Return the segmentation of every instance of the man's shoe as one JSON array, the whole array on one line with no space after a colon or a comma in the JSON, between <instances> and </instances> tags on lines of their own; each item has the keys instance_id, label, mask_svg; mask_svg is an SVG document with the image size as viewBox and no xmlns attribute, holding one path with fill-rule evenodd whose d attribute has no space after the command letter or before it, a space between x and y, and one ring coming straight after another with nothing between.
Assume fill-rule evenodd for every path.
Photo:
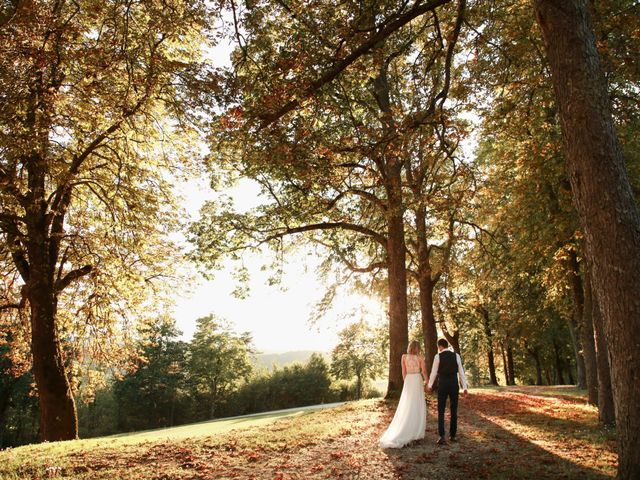
<instances>
[{"instance_id":1,"label":"man's shoe","mask_svg":"<svg viewBox=\"0 0 640 480\"><path fill-rule=\"evenodd\" d=\"M446 445L446 442L444 437L440 437L437 442L437 445Z\"/></svg>"},{"instance_id":2,"label":"man's shoe","mask_svg":"<svg viewBox=\"0 0 640 480\"><path fill-rule=\"evenodd\" d=\"M449 436L449 441L454 443L458 441L457 440L455 436L451 436L450 438Z\"/></svg>"}]
</instances>

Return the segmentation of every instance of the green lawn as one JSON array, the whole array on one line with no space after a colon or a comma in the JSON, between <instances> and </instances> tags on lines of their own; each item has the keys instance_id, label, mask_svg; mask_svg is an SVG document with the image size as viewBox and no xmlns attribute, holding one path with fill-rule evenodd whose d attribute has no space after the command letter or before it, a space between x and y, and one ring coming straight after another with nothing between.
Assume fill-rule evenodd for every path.
<instances>
[{"instance_id":1,"label":"green lawn","mask_svg":"<svg viewBox=\"0 0 640 480\"><path fill-rule=\"evenodd\" d=\"M129 446L167 441L177 442L182 440L221 435L233 430L242 429L251 429L268 425L280 419L297 417L312 412L328 408L335 408L343 403L326 404L302 407L220 419L168 428L125 433L102 437L69 441L28 445L0 452L0 462L4 463L8 460L10 465L15 465L15 471L19 470L18 464L25 463L25 459L37 458L44 461L39 463L57 465L56 458L78 455L93 450L113 449L120 450ZM9 472L3 471L0 465L0 480L11 478L27 478L20 475L13 475Z\"/></svg>"}]
</instances>

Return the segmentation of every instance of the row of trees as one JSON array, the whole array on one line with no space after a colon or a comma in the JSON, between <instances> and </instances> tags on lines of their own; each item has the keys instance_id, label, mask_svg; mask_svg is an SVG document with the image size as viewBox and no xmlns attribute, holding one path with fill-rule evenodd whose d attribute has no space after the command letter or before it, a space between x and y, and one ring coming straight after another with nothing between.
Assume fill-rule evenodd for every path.
<instances>
[{"instance_id":1,"label":"row of trees","mask_svg":"<svg viewBox=\"0 0 640 480\"><path fill-rule=\"evenodd\" d=\"M74 393L78 370L126 369L137 347L129 325L132 319L144 321L164 297L178 249L171 244L169 233L177 227L171 181L203 154L193 140L206 133L214 187L225 173L258 181L269 201L253 212L239 214L223 202L209 204L192 230L195 257L206 270L220 266L222 258L267 244L284 253L294 246L286 237L303 233L325 253L325 272L344 267L340 280L374 292L386 290L389 306L388 395L397 395L402 385L399 359L406 347L411 315L418 316L429 362L434 352L437 327L463 348L465 332L457 322L467 313L483 331L491 351L495 331L514 352L550 348L560 351L564 330L570 338L579 380L605 394L609 374L618 430L621 478L636 478L640 464L640 410L634 382L639 363L640 218L631 179L637 179L638 17L632 0L608 0L597 5L581 0L546 1L418 0L406 3L371 1L333 5L297 0L254 3L155 1L138 3L92 0L0 3L0 233L2 341L16 375L31 370L36 384L42 439L70 439L78 435ZM217 72L203 54L221 33L237 40L231 68ZM461 150L474 114L482 123L482 137L474 157ZM233 14L219 22L216 17L225 9Z\"/></svg>"},{"instance_id":2,"label":"row of trees","mask_svg":"<svg viewBox=\"0 0 640 480\"><path fill-rule=\"evenodd\" d=\"M212 165L225 165L237 175L258 181L269 200L252 212L237 213L224 202L210 203L192 230L197 259L209 269L245 249L270 245L284 255L297 245L286 237L301 234L324 250L328 266L343 265L346 281L361 273L355 283L377 293L385 283L389 309L388 396L396 396L401 386L400 356L406 349L411 314L418 316L429 364L434 351L437 328L465 350L465 335L479 329L484 338L490 381L495 383L496 340L504 354L509 384L516 380L515 363L520 351L535 368L535 381L542 384L546 359L553 358L555 383L573 377L600 406L602 421L609 423L617 412L621 478L631 478L638 473L638 400L632 393L638 359L638 264L640 245L638 208L623 156L625 150L630 171L637 172L636 153L638 89L637 48L631 44L638 30L638 15L625 15L638 7L632 2L611 1L590 7L585 1L473 2L447 0L414 3L370 2L327 6L302 1L253 3L234 17L238 43L230 73L232 97L210 136ZM468 133L468 115L478 116L481 124L473 157L459 147Z\"/></svg>"},{"instance_id":3,"label":"row of trees","mask_svg":"<svg viewBox=\"0 0 640 480\"><path fill-rule=\"evenodd\" d=\"M88 437L172 426L223 417L281 409L379 395L367 381L376 378L385 355L383 340L362 323L348 327L341 334L342 340L333 355L331 365L320 354L312 354L305 364L295 363L289 366L257 369L250 335L234 333L226 323L211 315L198 320L193 340L187 342L180 339L180 333L170 318L162 317L148 327L141 337L138 364L134 370L113 375L103 384L96 386L81 377L75 397L80 399L78 412L80 435ZM30 372L15 378L3 363L0 394L0 448L33 442L39 436L38 403L32 388L33 376ZM363 343L370 346L363 350Z\"/></svg>"}]
</instances>

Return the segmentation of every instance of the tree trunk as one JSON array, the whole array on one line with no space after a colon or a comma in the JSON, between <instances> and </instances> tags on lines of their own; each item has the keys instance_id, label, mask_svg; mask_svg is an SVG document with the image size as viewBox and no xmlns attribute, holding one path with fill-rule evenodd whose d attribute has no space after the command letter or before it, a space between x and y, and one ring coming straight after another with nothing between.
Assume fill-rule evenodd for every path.
<instances>
[{"instance_id":1,"label":"tree trunk","mask_svg":"<svg viewBox=\"0 0 640 480\"><path fill-rule=\"evenodd\" d=\"M501 342L500 345L502 359L503 365L504 375L505 379L505 383L507 386L510 385L509 380L509 375L507 363L506 352L504 346L504 342Z\"/></svg>"},{"instance_id":2,"label":"tree trunk","mask_svg":"<svg viewBox=\"0 0 640 480\"><path fill-rule=\"evenodd\" d=\"M357 374L356 377L356 400L360 400L362 396L362 381L361 374Z\"/></svg>"},{"instance_id":3,"label":"tree trunk","mask_svg":"<svg viewBox=\"0 0 640 480\"><path fill-rule=\"evenodd\" d=\"M574 311L574 317L570 319L567 323L570 335L570 338L576 364L577 384L578 388L586 389L586 377L584 359L579 344L578 335L577 331L579 327L574 320L576 315Z\"/></svg>"},{"instance_id":4,"label":"tree trunk","mask_svg":"<svg viewBox=\"0 0 640 480\"><path fill-rule=\"evenodd\" d=\"M525 347L530 356L534 359L535 366L536 370L536 385L540 386L543 385L542 368L540 359L539 348L537 347L531 348Z\"/></svg>"},{"instance_id":5,"label":"tree trunk","mask_svg":"<svg viewBox=\"0 0 640 480\"><path fill-rule=\"evenodd\" d=\"M493 385L497 386L498 384L495 367L494 353L492 345L491 347L490 345L487 354L488 360L488 364L490 379L490 384Z\"/></svg>"},{"instance_id":6,"label":"tree trunk","mask_svg":"<svg viewBox=\"0 0 640 480\"><path fill-rule=\"evenodd\" d=\"M609 353L605 337L601 312L595 296L592 296L592 314L593 324L596 346L596 353L598 384L598 400L599 418L602 423L607 426L611 426L615 425L615 414L610 372Z\"/></svg>"},{"instance_id":7,"label":"tree trunk","mask_svg":"<svg viewBox=\"0 0 640 480\"><path fill-rule=\"evenodd\" d=\"M597 374L595 358L595 347L593 337L593 331L591 315L591 294L589 282L582 279L576 253L573 249L570 253L568 263L570 274L570 282L572 287L574 306L574 323L577 327L578 339L581 349L578 353L581 358L582 364L578 366L578 386L581 388L586 388L588 392L588 401L593 404L597 403ZM588 280L589 268L585 266L585 280Z\"/></svg>"},{"instance_id":8,"label":"tree trunk","mask_svg":"<svg viewBox=\"0 0 640 480\"><path fill-rule=\"evenodd\" d=\"M579 388L586 389L586 377L584 360L579 343L578 334L579 326L576 322L576 318L578 315L574 310L574 317L567 321L572 346L576 363L577 385Z\"/></svg>"},{"instance_id":9,"label":"tree trunk","mask_svg":"<svg viewBox=\"0 0 640 480\"><path fill-rule=\"evenodd\" d=\"M565 384L563 373L563 363L560 352L560 349L555 339L553 341L554 358L555 362L554 361L555 373L555 384L561 385Z\"/></svg>"},{"instance_id":10,"label":"tree trunk","mask_svg":"<svg viewBox=\"0 0 640 480\"><path fill-rule=\"evenodd\" d=\"M445 322L442 322L442 331L445 337L453 349L456 353L460 353L460 346L459 342L460 332L457 328L452 332L449 332L446 326Z\"/></svg>"},{"instance_id":11,"label":"tree trunk","mask_svg":"<svg viewBox=\"0 0 640 480\"><path fill-rule=\"evenodd\" d=\"M575 385L575 381L572 373L572 369L571 368L567 368L568 380L569 384L574 385Z\"/></svg>"},{"instance_id":12,"label":"tree trunk","mask_svg":"<svg viewBox=\"0 0 640 480\"><path fill-rule=\"evenodd\" d=\"M484 332L486 336L487 344L488 351L487 352L489 373L490 379L490 383L497 386L498 384L495 368L494 352L493 345L493 334L490 327L489 320L489 312L485 308L481 308L481 312L483 320Z\"/></svg>"},{"instance_id":13,"label":"tree trunk","mask_svg":"<svg viewBox=\"0 0 640 480\"><path fill-rule=\"evenodd\" d=\"M384 186L387 197L386 213L387 227L387 257L389 308L389 372L386 398L395 398L399 396L403 386L401 359L408 345L408 323L406 249L404 229L404 212L402 176L403 164L396 151L396 146L391 140L383 145L384 150L379 152L375 160L383 174ZM376 48L373 53L374 60L380 67L377 77L372 81L373 89L372 94L380 110L380 118L386 138L392 139L396 136L387 71L389 64L383 57L384 53L382 48ZM373 22L372 17L366 22Z\"/></svg>"},{"instance_id":14,"label":"tree trunk","mask_svg":"<svg viewBox=\"0 0 640 480\"><path fill-rule=\"evenodd\" d=\"M28 290L31 318L31 328L32 332L31 347L33 359L33 374L37 386L40 417L40 440L47 441L68 440L77 438L78 428L75 404L65 368L56 325L56 300L51 288L43 278L39 278L34 270L32 261L32 277L37 280L30 283Z\"/></svg>"},{"instance_id":15,"label":"tree trunk","mask_svg":"<svg viewBox=\"0 0 640 480\"><path fill-rule=\"evenodd\" d=\"M585 368L587 380L588 402L593 405L598 405L598 383L597 364L593 325L592 312L592 298L589 266L585 265L584 294L584 309L582 318L581 333L581 341L583 348L583 355L585 363Z\"/></svg>"},{"instance_id":16,"label":"tree trunk","mask_svg":"<svg viewBox=\"0 0 640 480\"><path fill-rule=\"evenodd\" d=\"M417 208L415 213L416 217L416 233L418 265L418 280L422 327L425 352L425 360L427 372L431 370L434 358L437 353L437 331L433 305L433 291L436 283L433 279L429 258L429 248L426 231L426 214L424 208Z\"/></svg>"},{"instance_id":17,"label":"tree trunk","mask_svg":"<svg viewBox=\"0 0 640 480\"><path fill-rule=\"evenodd\" d=\"M509 376L509 385L515 385L515 373L514 366L513 349L510 344L507 348L507 357Z\"/></svg>"},{"instance_id":18,"label":"tree trunk","mask_svg":"<svg viewBox=\"0 0 640 480\"><path fill-rule=\"evenodd\" d=\"M48 227L45 202L34 201L27 213L27 224L28 238L26 242L28 257L28 271L22 273L25 278L25 291L29 302L31 337L32 369L38 393L40 420L40 438L44 441L68 440L77 438L78 427L75 403L66 371L56 323L57 307L57 295L54 277L57 255L48 236ZM29 185L34 198L44 198L44 171L42 167L43 159L40 155L34 154L29 165Z\"/></svg>"},{"instance_id":19,"label":"tree trunk","mask_svg":"<svg viewBox=\"0 0 640 480\"><path fill-rule=\"evenodd\" d=\"M586 254L591 260L594 292L601 309L607 343L610 348L610 367L617 423L619 463L618 479L640 479L640 397L637 393L640 370L640 216L625 168L625 164L613 123L606 82L601 66L586 0L561 1L535 0L535 10L543 35L559 110L566 158L574 199L586 241Z\"/></svg>"},{"instance_id":20,"label":"tree trunk","mask_svg":"<svg viewBox=\"0 0 640 480\"><path fill-rule=\"evenodd\" d=\"M401 358L406 351L408 343L407 288L406 257L406 248L405 244L401 176L401 162L392 159L387 166L387 182L388 208L387 215L388 229L387 252L389 300L389 342L390 348L388 385L386 398L394 398L399 396L403 385Z\"/></svg>"}]
</instances>

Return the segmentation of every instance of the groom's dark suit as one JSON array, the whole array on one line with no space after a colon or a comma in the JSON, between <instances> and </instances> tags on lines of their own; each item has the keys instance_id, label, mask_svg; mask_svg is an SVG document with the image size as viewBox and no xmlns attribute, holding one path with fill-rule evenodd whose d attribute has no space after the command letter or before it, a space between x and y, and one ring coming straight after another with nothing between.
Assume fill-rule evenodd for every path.
<instances>
[{"instance_id":1,"label":"groom's dark suit","mask_svg":"<svg viewBox=\"0 0 640 480\"><path fill-rule=\"evenodd\" d=\"M449 350L444 350L435 356L432 370L429 382L429 387L432 387L437 376L438 380L438 386L437 390L438 404L438 432L441 438L445 436L445 425L444 418L447 398L449 397L451 417L449 434L451 438L455 438L457 431L457 412L459 392L459 386L458 379L459 377L464 389L467 390L467 385L465 376L461 361L460 356L454 352Z\"/></svg>"}]
</instances>

